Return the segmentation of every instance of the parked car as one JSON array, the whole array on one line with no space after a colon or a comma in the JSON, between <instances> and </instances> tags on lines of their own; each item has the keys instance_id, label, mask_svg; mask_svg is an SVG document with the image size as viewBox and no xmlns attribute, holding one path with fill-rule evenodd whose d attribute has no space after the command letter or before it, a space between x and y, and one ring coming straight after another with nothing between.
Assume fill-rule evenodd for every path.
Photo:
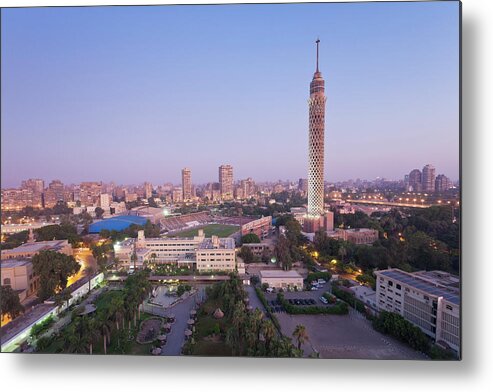
<instances>
[{"instance_id":1,"label":"parked car","mask_svg":"<svg viewBox=\"0 0 493 392\"><path fill-rule=\"evenodd\" d=\"M311 291L317 291L318 290L318 286L313 286L311 289Z\"/></svg>"},{"instance_id":2,"label":"parked car","mask_svg":"<svg viewBox=\"0 0 493 392\"><path fill-rule=\"evenodd\" d=\"M318 279L318 284L324 284L327 282L323 279Z\"/></svg>"},{"instance_id":3,"label":"parked car","mask_svg":"<svg viewBox=\"0 0 493 392\"><path fill-rule=\"evenodd\" d=\"M268 287L266 290L267 292L271 293L275 290L271 287Z\"/></svg>"},{"instance_id":4,"label":"parked car","mask_svg":"<svg viewBox=\"0 0 493 392\"><path fill-rule=\"evenodd\" d=\"M319 298L322 303L327 304L328 304L328 300L326 298L322 296L322 297Z\"/></svg>"},{"instance_id":5,"label":"parked car","mask_svg":"<svg viewBox=\"0 0 493 392\"><path fill-rule=\"evenodd\" d=\"M311 305L317 304L316 303L316 301L314 299L310 299L309 301Z\"/></svg>"}]
</instances>

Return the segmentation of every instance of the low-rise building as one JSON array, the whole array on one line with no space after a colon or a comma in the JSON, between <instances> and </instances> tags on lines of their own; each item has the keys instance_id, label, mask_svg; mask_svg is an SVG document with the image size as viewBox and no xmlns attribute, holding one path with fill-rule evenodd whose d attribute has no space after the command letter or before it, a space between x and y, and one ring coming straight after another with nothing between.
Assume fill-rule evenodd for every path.
<instances>
[{"instance_id":1,"label":"low-rise building","mask_svg":"<svg viewBox=\"0 0 493 392\"><path fill-rule=\"evenodd\" d=\"M246 244L242 244L242 246L249 248L252 252L254 256L261 256L264 250L268 248L269 248L268 244L262 243L244 243Z\"/></svg>"},{"instance_id":2,"label":"low-rise building","mask_svg":"<svg viewBox=\"0 0 493 392\"><path fill-rule=\"evenodd\" d=\"M55 240L51 241L26 242L18 247L1 251L1 260L9 259L30 258L36 254L43 250L50 250L58 252L63 253L70 256L73 255L73 250L71 244L66 240Z\"/></svg>"},{"instance_id":3,"label":"low-rise building","mask_svg":"<svg viewBox=\"0 0 493 392\"><path fill-rule=\"evenodd\" d=\"M232 272L236 269L235 246L235 242L233 238L219 238L216 236L212 236L212 238L205 238L198 246L196 253L196 267L199 272L216 271L223 271Z\"/></svg>"},{"instance_id":4,"label":"low-rise building","mask_svg":"<svg viewBox=\"0 0 493 392\"><path fill-rule=\"evenodd\" d=\"M28 297L34 294L36 294L39 287L39 276L34 275L31 261L23 259L21 260L12 259L10 260L4 260L0 261L1 281L2 286L10 287L18 293L20 301L24 301Z\"/></svg>"},{"instance_id":5,"label":"low-rise building","mask_svg":"<svg viewBox=\"0 0 493 392\"><path fill-rule=\"evenodd\" d=\"M371 229L367 228L356 228L354 229L337 229L334 231L328 233L329 237L335 238L346 241L354 243L354 244L363 245L363 244L370 245L377 241L379 236L378 230Z\"/></svg>"},{"instance_id":6,"label":"low-rise building","mask_svg":"<svg viewBox=\"0 0 493 392\"><path fill-rule=\"evenodd\" d=\"M286 289L295 287L299 290L303 290L303 279L301 275L297 272L293 270L286 271L282 270L261 270L260 273L261 284L268 284L269 287Z\"/></svg>"},{"instance_id":7,"label":"low-rise building","mask_svg":"<svg viewBox=\"0 0 493 392\"><path fill-rule=\"evenodd\" d=\"M241 226L241 235L243 236L247 234L253 233L257 235L258 237L262 239L266 237L270 234L272 226L272 216L267 216L249 222Z\"/></svg>"},{"instance_id":8,"label":"low-rise building","mask_svg":"<svg viewBox=\"0 0 493 392\"><path fill-rule=\"evenodd\" d=\"M379 311L388 311L397 313L418 327L427 335L437 343L460 353L460 305L459 278L444 272L438 271L409 273L396 269L390 269L375 272L377 279L377 307Z\"/></svg>"},{"instance_id":9,"label":"low-rise building","mask_svg":"<svg viewBox=\"0 0 493 392\"><path fill-rule=\"evenodd\" d=\"M355 297L366 305L373 312L371 313L376 313L377 310L376 291L368 287L360 285L356 285L349 288L353 293Z\"/></svg>"},{"instance_id":10,"label":"low-rise building","mask_svg":"<svg viewBox=\"0 0 493 392\"><path fill-rule=\"evenodd\" d=\"M235 242L233 238L218 238L216 235L211 238L205 238L202 228L200 229L197 236L188 238L176 237L170 238L166 237L152 238L145 238L143 231L139 231L137 239L128 239L120 243L115 244L114 248L116 257L122 262L129 265L133 265L132 255L135 255L135 263L137 267L141 267L146 262L154 264L174 264L191 268L195 268L198 272L213 271L221 271L230 272L234 271L236 267Z\"/></svg>"}]
</instances>

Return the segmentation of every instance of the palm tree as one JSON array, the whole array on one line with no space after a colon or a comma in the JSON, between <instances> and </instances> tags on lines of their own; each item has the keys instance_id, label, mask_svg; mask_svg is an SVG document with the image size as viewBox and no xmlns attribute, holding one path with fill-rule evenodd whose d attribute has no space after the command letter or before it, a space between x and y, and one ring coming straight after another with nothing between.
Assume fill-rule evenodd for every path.
<instances>
[{"instance_id":1,"label":"palm tree","mask_svg":"<svg viewBox=\"0 0 493 392\"><path fill-rule=\"evenodd\" d=\"M124 305L124 301L123 297L119 296L114 296L116 297L113 297L110 303L110 311L111 317L115 322L117 330L119 330L119 324L120 320L124 320L124 312L125 310Z\"/></svg>"},{"instance_id":2,"label":"palm tree","mask_svg":"<svg viewBox=\"0 0 493 392\"><path fill-rule=\"evenodd\" d=\"M263 317L263 312L256 308L251 317L252 317L252 325L257 336L257 340L261 339L260 338L261 329L261 325Z\"/></svg>"},{"instance_id":3,"label":"palm tree","mask_svg":"<svg viewBox=\"0 0 493 392\"><path fill-rule=\"evenodd\" d=\"M271 348L271 343L273 338L274 338L276 331L274 325L271 320L264 320L262 323L261 327L262 333L265 339L266 344L267 354L268 355Z\"/></svg>"},{"instance_id":4,"label":"palm tree","mask_svg":"<svg viewBox=\"0 0 493 392\"><path fill-rule=\"evenodd\" d=\"M95 271L93 267L91 266L89 266L85 268L86 274L89 278L89 294L91 291L91 281L92 275L93 275Z\"/></svg>"},{"instance_id":5,"label":"palm tree","mask_svg":"<svg viewBox=\"0 0 493 392\"><path fill-rule=\"evenodd\" d=\"M106 314L102 314L98 319L98 325L100 328L100 334L102 335L103 339L103 343L104 353L107 354L107 341L109 345L110 343L111 345L111 330L112 324L110 319L110 315Z\"/></svg>"},{"instance_id":6,"label":"palm tree","mask_svg":"<svg viewBox=\"0 0 493 392\"><path fill-rule=\"evenodd\" d=\"M300 324L296 326L292 336L297 339L298 346L298 350L301 350L301 345L307 340L309 340L308 334L307 334L305 326L304 326Z\"/></svg>"},{"instance_id":7,"label":"palm tree","mask_svg":"<svg viewBox=\"0 0 493 392\"><path fill-rule=\"evenodd\" d=\"M236 356L239 349L239 337L238 330L235 328L229 328L226 334L226 344L231 348L233 357L235 354Z\"/></svg>"},{"instance_id":8,"label":"palm tree","mask_svg":"<svg viewBox=\"0 0 493 392\"><path fill-rule=\"evenodd\" d=\"M85 332L89 346L89 352L92 356L94 342L99 338L101 334L99 329L98 320L91 318L91 319L85 321L85 327L86 331Z\"/></svg>"}]
</instances>

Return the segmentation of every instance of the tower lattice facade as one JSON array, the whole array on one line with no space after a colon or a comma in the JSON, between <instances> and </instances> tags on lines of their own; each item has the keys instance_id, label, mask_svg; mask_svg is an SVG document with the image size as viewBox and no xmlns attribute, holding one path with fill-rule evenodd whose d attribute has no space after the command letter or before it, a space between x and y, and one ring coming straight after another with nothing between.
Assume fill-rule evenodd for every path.
<instances>
[{"instance_id":1,"label":"tower lattice facade","mask_svg":"<svg viewBox=\"0 0 493 392\"><path fill-rule=\"evenodd\" d=\"M325 83L318 66L319 52L319 44L320 40L317 40L317 56L316 71L310 84L309 113L309 157L308 180L308 208L307 212L309 218L319 217L324 214L324 142L325 120L325 111L326 97L324 92L325 88Z\"/></svg>"}]
</instances>

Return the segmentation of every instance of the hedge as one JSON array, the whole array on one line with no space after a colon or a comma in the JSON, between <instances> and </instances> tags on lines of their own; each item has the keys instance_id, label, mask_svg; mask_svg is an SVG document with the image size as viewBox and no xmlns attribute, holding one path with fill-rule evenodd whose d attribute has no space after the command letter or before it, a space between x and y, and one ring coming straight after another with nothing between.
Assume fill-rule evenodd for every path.
<instances>
[{"instance_id":1,"label":"hedge","mask_svg":"<svg viewBox=\"0 0 493 392\"><path fill-rule=\"evenodd\" d=\"M276 316L270 311L270 307L268 304L264 294L260 288L256 287L255 286L255 291L257 295L257 296L262 303L267 313L275 326L281 334L282 335L281 331L281 327L278 321Z\"/></svg>"},{"instance_id":2,"label":"hedge","mask_svg":"<svg viewBox=\"0 0 493 392\"><path fill-rule=\"evenodd\" d=\"M292 305L286 300L284 298L283 293L278 293L277 298L284 308L288 314L333 314L342 315L348 313L348 307L346 303L340 301L335 305L330 307L320 306L296 306Z\"/></svg>"},{"instance_id":3,"label":"hedge","mask_svg":"<svg viewBox=\"0 0 493 392\"><path fill-rule=\"evenodd\" d=\"M338 298L346 302L352 307L354 308L361 313L367 314L366 313L366 309L365 304L361 301L357 299L351 294L345 291L338 288L336 284L332 284L332 293Z\"/></svg>"},{"instance_id":4,"label":"hedge","mask_svg":"<svg viewBox=\"0 0 493 392\"><path fill-rule=\"evenodd\" d=\"M331 278L331 274L328 272L313 272L309 273L306 279L309 282L320 279L323 279L328 282Z\"/></svg>"}]
</instances>

